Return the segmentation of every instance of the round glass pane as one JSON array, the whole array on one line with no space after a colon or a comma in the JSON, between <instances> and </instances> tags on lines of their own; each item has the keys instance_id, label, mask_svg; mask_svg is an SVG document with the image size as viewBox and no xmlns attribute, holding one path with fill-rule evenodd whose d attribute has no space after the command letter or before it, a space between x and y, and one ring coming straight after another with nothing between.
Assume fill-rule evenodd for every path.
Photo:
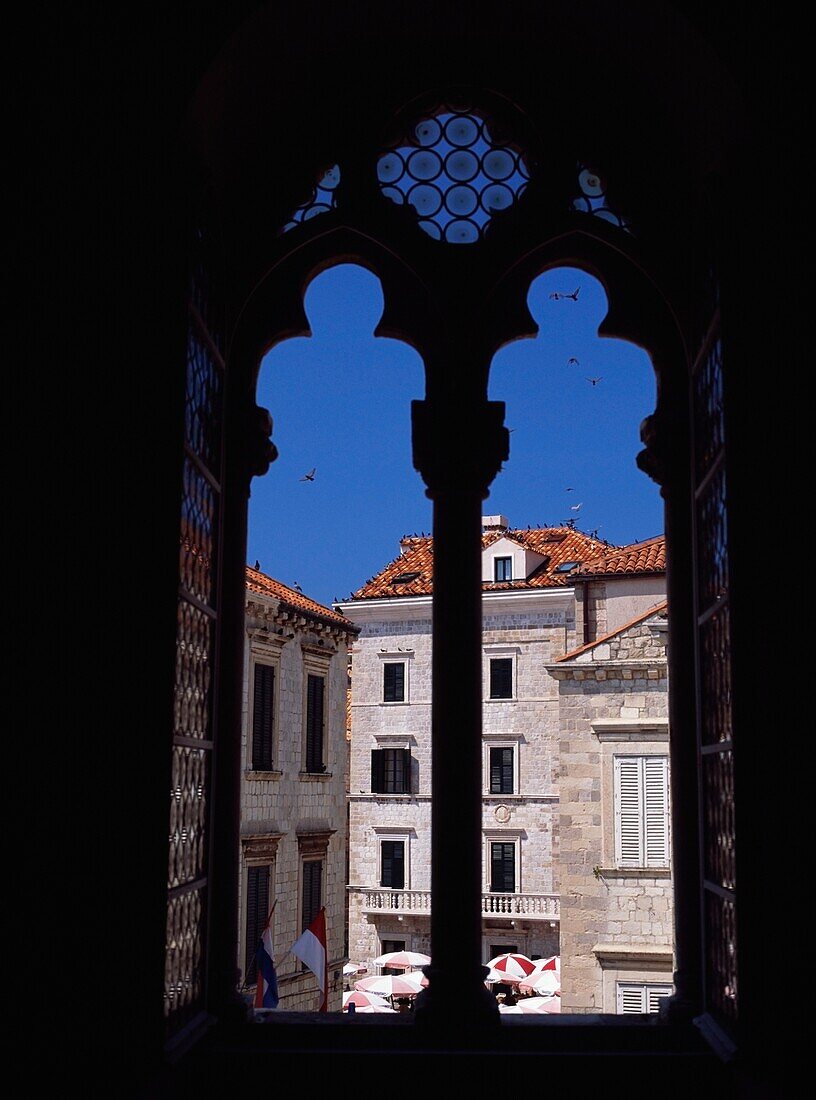
<instances>
[{"instance_id":1,"label":"round glass pane","mask_svg":"<svg viewBox=\"0 0 816 1100\"><path fill-rule=\"evenodd\" d=\"M442 129L439 123L434 119L427 119L416 126L415 131L415 135L419 145L426 147L433 146L440 138L442 133Z\"/></svg>"},{"instance_id":2,"label":"round glass pane","mask_svg":"<svg viewBox=\"0 0 816 1100\"><path fill-rule=\"evenodd\" d=\"M458 149L449 153L445 161L445 169L448 176L452 179L459 182L466 182L472 180L479 172L479 159L471 152L464 149Z\"/></svg>"},{"instance_id":3,"label":"round glass pane","mask_svg":"<svg viewBox=\"0 0 816 1100\"><path fill-rule=\"evenodd\" d=\"M603 188L599 176L587 169L583 169L579 175L579 184L583 193L588 196L593 197L600 197L603 193Z\"/></svg>"},{"instance_id":4,"label":"round glass pane","mask_svg":"<svg viewBox=\"0 0 816 1100\"><path fill-rule=\"evenodd\" d=\"M387 186L381 189L382 194L398 205L402 205L405 201L405 196L397 187Z\"/></svg>"},{"instance_id":5,"label":"round glass pane","mask_svg":"<svg viewBox=\"0 0 816 1100\"><path fill-rule=\"evenodd\" d=\"M440 173L442 169L442 163L440 157L434 151L422 149L415 152L408 158L407 167L410 174L414 179L425 181L435 179Z\"/></svg>"},{"instance_id":6,"label":"round glass pane","mask_svg":"<svg viewBox=\"0 0 816 1100\"><path fill-rule=\"evenodd\" d=\"M392 151L383 156L378 160L377 169L378 179L383 183L392 183L398 180L402 176L404 169L404 164L401 157Z\"/></svg>"},{"instance_id":7,"label":"round glass pane","mask_svg":"<svg viewBox=\"0 0 816 1100\"><path fill-rule=\"evenodd\" d=\"M445 240L451 243L475 243L479 238L479 229L475 223L467 219L455 219L447 224L445 231Z\"/></svg>"},{"instance_id":8,"label":"round glass pane","mask_svg":"<svg viewBox=\"0 0 816 1100\"><path fill-rule=\"evenodd\" d=\"M515 158L507 150L498 149L488 152L483 159L483 168L486 175L493 180L503 180L509 178L515 168Z\"/></svg>"},{"instance_id":9,"label":"round glass pane","mask_svg":"<svg viewBox=\"0 0 816 1100\"><path fill-rule=\"evenodd\" d=\"M471 214L476 208L478 204L478 196L474 189L466 185L459 185L450 188L445 195L445 205L452 214L461 217Z\"/></svg>"},{"instance_id":10,"label":"round glass pane","mask_svg":"<svg viewBox=\"0 0 816 1100\"><path fill-rule=\"evenodd\" d=\"M513 192L506 184L496 183L485 188L482 193L481 200L483 208L489 213L493 210L503 210L511 206L514 198Z\"/></svg>"},{"instance_id":11,"label":"round glass pane","mask_svg":"<svg viewBox=\"0 0 816 1100\"><path fill-rule=\"evenodd\" d=\"M430 217L438 211L442 204L442 195L439 188L431 184L417 184L408 192L407 201L416 209L417 213L424 217Z\"/></svg>"},{"instance_id":12,"label":"round glass pane","mask_svg":"<svg viewBox=\"0 0 816 1100\"><path fill-rule=\"evenodd\" d=\"M436 240L440 240L442 235L440 227L433 221L422 220L417 223L423 231L434 239Z\"/></svg>"},{"instance_id":13,"label":"round glass pane","mask_svg":"<svg viewBox=\"0 0 816 1100\"><path fill-rule=\"evenodd\" d=\"M330 211L331 207L327 204L323 203L316 203L304 211L303 216L303 220L309 220L319 214Z\"/></svg>"},{"instance_id":14,"label":"round glass pane","mask_svg":"<svg viewBox=\"0 0 816 1100\"><path fill-rule=\"evenodd\" d=\"M472 144L479 137L479 126L472 117L465 115L457 115L450 119L445 126L445 136L452 145L459 147L464 147Z\"/></svg>"},{"instance_id":15,"label":"round glass pane","mask_svg":"<svg viewBox=\"0 0 816 1100\"><path fill-rule=\"evenodd\" d=\"M318 184L318 188L329 190L336 188L340 181L340 172L338 166L335 166L326 172Z\"/></svg>"}]
</instances>

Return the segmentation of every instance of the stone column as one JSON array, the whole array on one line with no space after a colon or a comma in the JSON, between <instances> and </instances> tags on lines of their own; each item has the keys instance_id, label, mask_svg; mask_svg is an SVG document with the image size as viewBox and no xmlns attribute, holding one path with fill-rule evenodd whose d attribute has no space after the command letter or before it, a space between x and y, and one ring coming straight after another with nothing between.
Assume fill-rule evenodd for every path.
<instances>
[{"instance_id":1,"label":"stone column","mask_svg":"<svg viewBox=\"0 0 816 1100\"><path fill-rule=\"evenodd\" d=\"M434 505L432 755L431 965L426 968L430 986L416 999L416 1021L451 1024L453 1003L463 1027L499 1019L497 1001L485 987L481 943L482 844L481 839L482 785L482 688L481 511L487 488L508 453L508 432L503 426L504 404L479 400L469 416L445 402L415 401L412 409L414 464L422 475ZM454 435L454 425L466 426L464 435Z\"/></svg>"}]
</instances>

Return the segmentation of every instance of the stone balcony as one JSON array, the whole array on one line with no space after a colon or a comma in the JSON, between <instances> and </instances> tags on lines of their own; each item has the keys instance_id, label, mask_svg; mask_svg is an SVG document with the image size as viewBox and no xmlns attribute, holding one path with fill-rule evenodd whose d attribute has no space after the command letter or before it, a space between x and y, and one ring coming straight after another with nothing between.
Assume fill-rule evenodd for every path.
<instances>
[{"instance_id":1,"label":"stone balcony","mask_svg":"<svg viewBox=\"0 0 816 1100\"><path fill-rule=\"evenodd\" d=\"M486 892L481 894L481 915L486 918L495 917L519 917L528 920L540 920L555 921L560 920L560 897L555 894L507 893L494 893ZM431 910L431 892L427 890L348 887L349 893L362 896L362 912L370 914L381 913L411 915L429 915Z\"/></svg>"}]
</instances>

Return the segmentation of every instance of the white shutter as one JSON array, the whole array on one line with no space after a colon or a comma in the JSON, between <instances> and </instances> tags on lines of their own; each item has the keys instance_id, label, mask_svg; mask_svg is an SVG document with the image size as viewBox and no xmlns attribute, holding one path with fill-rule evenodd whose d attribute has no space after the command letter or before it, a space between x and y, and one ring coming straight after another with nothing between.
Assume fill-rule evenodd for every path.
<instances>
[{"instance_id":1,"label":"white shutter","mask_svg":"<svg viewBox=\"0 0 816 1100\"><path fill-rule=\"evenodd\" d=\"M641 984L617 983L617 1014L638 1014L646 1012L646 987Z\"/></svg>"},{"instance_id":2,"label":"white shutter","mask_svg":"<svg viewBox=\"0 0 816 1100\"><path fill-rule=\"evenodd\" d=\"M631 866L643 866L642 822L643 818L643 807L640 757L615 757L615 796L617 864L622 867Z\"/></svg>"},{"instance_id":3,"label":"white shutter","mask_svg":"<svg viewBox=\"0 0 816 1100\"><path fill-rule=\"evenodd\" d=\"M662 998L670 996L672 992L672 986L668 985L646 985L646 1012L656 1014L659 1009L659 1003Z\"/></svg>"},{"instance_id":4,"label":"white shutter","mask_svg":"<svg viewBox=\"0 0 816 1100\"><path fill-rule=\"evenodd\" d=\"M668 757L648 756L643 758L645 820L644 821L645 859L644 866L668 866L669 862L668 782Z\"/></svg>"}]
</instances>

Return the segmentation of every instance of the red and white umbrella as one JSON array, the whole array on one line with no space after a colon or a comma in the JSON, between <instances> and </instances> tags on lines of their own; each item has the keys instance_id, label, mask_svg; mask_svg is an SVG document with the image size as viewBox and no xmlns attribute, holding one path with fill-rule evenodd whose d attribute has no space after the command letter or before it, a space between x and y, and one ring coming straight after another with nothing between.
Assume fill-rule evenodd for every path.
<instances>
[{"instance_id":1,"label":"red and white umbrella","mask_svg":"<svg viewBox=\"0 0 816 1100\"><path fill-rule=\"evenodd\" d=\"M532 974L519 984L520 992L542 995L560 994L561 986L560 974L552 970L544 970Z\"/></svg>"},{"instance_id":2,"label":"red and white umbrella","mask_svg":"<svg viewBox=\"0 0 816 1100\"><path fill-rule=\"evenodd\" d=\"M347 1013L349 1004L354 1004L356 1012L391 1012L395 1011L385 998L374 993L358 991L343 993L343 1011Z\"/></svg>"},{"instance_id":3,"label":"red and white umbrella","mask_svg":"<svg viewBox=\"0 0 816 1100\"><path fill-rule=\"evenodd\" d=\"M517 1001L517 1006L523 1014L552 1014L561 1012L561 1000L560 996L554 995L555 996L544 997L540 996L521 998Z\"/></svg>"},{"instance_id":4,"label":"red and white umbrella","mask_svg":"<svg viewBox=\"0 0 816 1100\"><path fill-rule=\"evenodd\" d=\"M499 1006L499 1013L503 1015L506 1014L522 1014L522 1010L518 1004L514 1005L507 1005L500 1003Z\"/></svg>"},{"instance_id":5,"label":"red and white umbrella","mask_svg":"<svg viewBox=\"0 0 816 1100\"><path fill-rule=\"evenodd\" d=\"M431 956L419 952L402 950L403 951L391 952L379 956L373 960L376 965L398 969L408 970L430 964Z\"/></svg>"},{"instance_id":6,"label":"red and white umbrella","mask_svg":"<svg viewBox=\"0 0 816 1100\"><path fill-rule=\"evenodd\" d=\"M493 970L497 971L501 976L498 980L508 983L515 984L525 980L535 969L535 963L525 955L517 953L505 953L490 960L486 965Z\"/></svg>"},{"instance_id":7,"label":"red and white umbrella","mask_svg":"<svg viewBox=\"0 0 816 1100\"><path fill-rule=\"evenodd\" d=\"M362 964L358 964L350 961L344 964L343 971L344 976L348 976L366 971L367 967Z\"/></svg>"},{"instance_id":8,"label":"red and white umbrella","mask_svg":"<svg viewBox=\"0 0 816 1100\"><path fill-rule=\"evenodd\" d=\"M411 997L417 995L428 983L428 979L419 971L396 975L388 975L372 976L355 982L355 990L376 993L386 997Z\"/></svg>"},{"instance_id":9,"label":"red and white umbrella","mask_svg":"<svg viewBox=\"0 0 816 1100\"><path fill-rule=\"evenodd\" d=\"M561 970L561 963L560 956L556 955L548 958L540 959L535 960L535 973L547 971L552 971L560 976Z\"/></svg>"}]
</instances>

